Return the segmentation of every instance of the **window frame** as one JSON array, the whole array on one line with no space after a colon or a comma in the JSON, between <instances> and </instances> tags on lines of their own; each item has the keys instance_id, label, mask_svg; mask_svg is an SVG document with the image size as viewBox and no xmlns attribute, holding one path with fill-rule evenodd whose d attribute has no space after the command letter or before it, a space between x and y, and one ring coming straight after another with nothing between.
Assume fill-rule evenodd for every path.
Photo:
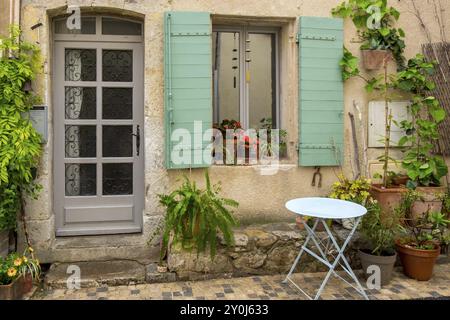
<instances>
[{"instance_id":1,"label":"window frame","mask_svg":"<svg viewBox=\"0 0 450 320\"><path fill-rule=\"evenodd\" d=\"M56 25L57 21L60 21L68 18L68 16L54 18L52 22L52 33L55 41L73 41L96 42L119 42L142 43L144 42L144 22L140 19L136 19L130 18L120 17L113 15L99 15L89 14L83 15L82 13L81 18L95 18L96 28L96 34L88 34L56 33ZM102 35L102 18L109 18L126 21L137 23L141 24L141 35Z\"/></svg>"},{"instance_id":2,"label":"window frame","mask_svg":"<svg viewBox=\"0 0 450 320\"><path fill-rule=\"evenodd\" d=\"M213 24L212 28L212 32L235 32L239 33L239 45L240 49L239 56L240 83L239 91L239 109L240 121L244 129L249 129L249 109L250 105L249 96L249 87L245 80L248 67L248 64L245 60L245 53L246 35L250 33L255 34L273 34L275 37L275 105L275 121L272 126L277 129L281 128L280 93L280 34L281 28L277 27L238 25L231 25ZM213 100L213 122L219 123L218 111L216 113L215 92L215 83L213 83L214 99ZM213 74L213 82L215 81Z\"/></svg>"}]
</instances>

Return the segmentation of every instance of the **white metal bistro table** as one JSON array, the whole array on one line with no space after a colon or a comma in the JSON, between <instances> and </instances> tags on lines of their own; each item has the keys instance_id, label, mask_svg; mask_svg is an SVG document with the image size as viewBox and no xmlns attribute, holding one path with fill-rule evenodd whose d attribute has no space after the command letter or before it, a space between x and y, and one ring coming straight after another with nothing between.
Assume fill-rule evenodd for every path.
<instances>
[{"instance_id":1,"label":"white metal bistro table","mask_svg":"<svg viewBox=\"0 0 450 320\"><path fill-rule=\"evenodd\" d=\"M348 244L355 232L362 218L367 212L366 208L355 203L341 200L328 198L313 197L311 198L300 198L291 200L286 203L286 208L291 211L297 214L315 219L312 229L303 218L303 224L308 233L307 237L284 282L290 282L298 289L310 299L313 299L292 280L291 276L299 262L303 253L306 252L327 266L329 270L313 300L318 300L331 275L333 274L351 286L366 299L369 299L362 286L352 269L345 256L344 252ZM347 219L355 218L355 222L353 227L341 247L339 246L330 229L326 222L327 219ZM333 245L337 251L337 256L332 255L335 260L331 261L326 257L329 252L324 252L322 240L316 235L315 230L319 223L322 223ZM335 270L338 264L342 267L345 272L351 277L356 284L356 287L340 276ZM311 240L319 252L320 256L307 247Z\"/></svg>"}]
</instances>

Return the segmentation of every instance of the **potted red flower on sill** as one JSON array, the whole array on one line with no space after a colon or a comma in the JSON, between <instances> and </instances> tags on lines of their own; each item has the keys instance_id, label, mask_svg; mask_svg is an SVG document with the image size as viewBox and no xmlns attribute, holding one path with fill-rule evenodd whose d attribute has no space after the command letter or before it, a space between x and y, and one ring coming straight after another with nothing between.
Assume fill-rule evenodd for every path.
<instances>
[{"instance_id":1,"label":"potted red flower on sill","mask_svg":"<svg viewBox=\"0 0 450 320\"><path fill-rule=\"evenodd\" d=\"M23 255L16 253L12 253L4 258L0 258L0 300L14 300L21 299L23 295L31 291L33 280L39 279L41 269L40 268L39 261L33 257L33 248L28 248Z\"/></svg>"}]
</instances>

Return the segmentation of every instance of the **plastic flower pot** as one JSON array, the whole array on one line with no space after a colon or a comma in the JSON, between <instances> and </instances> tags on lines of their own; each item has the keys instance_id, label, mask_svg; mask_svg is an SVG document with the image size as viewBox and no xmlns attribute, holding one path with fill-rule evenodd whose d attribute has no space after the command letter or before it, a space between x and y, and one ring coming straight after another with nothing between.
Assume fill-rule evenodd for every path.
<instances>
[{"instance_id":1,"label":"plastic flower pot","mask_svg":"<svg viewBox=\"0 0 450 320\"><path fill-rule=\"evenodd\" d=\"M396 248L403 266L403 270L405 275L413 279L420 281L428 281L432 276L435 263L440 253L440 246L436 244L434 250L426 250L416 249L406 244L401 243L400 241L396 241Z\"/></svg>"},{"instance_id":2,"label":"plastic flower pot","mask_svg":"<svg viewBox=\"0 0 450 320\"><path fill-rule=\"evenodd\" d=\"M359 250L358 253L362 266L364 274L366 278L372 274L372 272L368 272L368 268L373 265L380 267L380 282L381 286L387 285L391 280L393 271L397 256L395 252L392 255L380 256L370 254L370 250Z\"/></svg>"}]
</instances>

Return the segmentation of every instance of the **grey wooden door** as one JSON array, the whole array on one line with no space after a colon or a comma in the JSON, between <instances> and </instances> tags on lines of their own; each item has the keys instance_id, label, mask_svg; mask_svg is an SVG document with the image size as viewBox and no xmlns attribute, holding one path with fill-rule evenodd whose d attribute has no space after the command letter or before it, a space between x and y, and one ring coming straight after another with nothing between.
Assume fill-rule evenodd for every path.
<instances>
[{"instance_id":1,"label":"grey wooden door","mask_svg":"<svg viewBox=\"0 0 450 320\"><path fill-rule=\"evenodd\" d=\"M56 232L57 236L92 234L105 234L141 232L144 206L143 93L143 43L101 41L55 41L54 91L53 123L54 127L54 207L56 223Z\"/></svg>"}]
</instances>

